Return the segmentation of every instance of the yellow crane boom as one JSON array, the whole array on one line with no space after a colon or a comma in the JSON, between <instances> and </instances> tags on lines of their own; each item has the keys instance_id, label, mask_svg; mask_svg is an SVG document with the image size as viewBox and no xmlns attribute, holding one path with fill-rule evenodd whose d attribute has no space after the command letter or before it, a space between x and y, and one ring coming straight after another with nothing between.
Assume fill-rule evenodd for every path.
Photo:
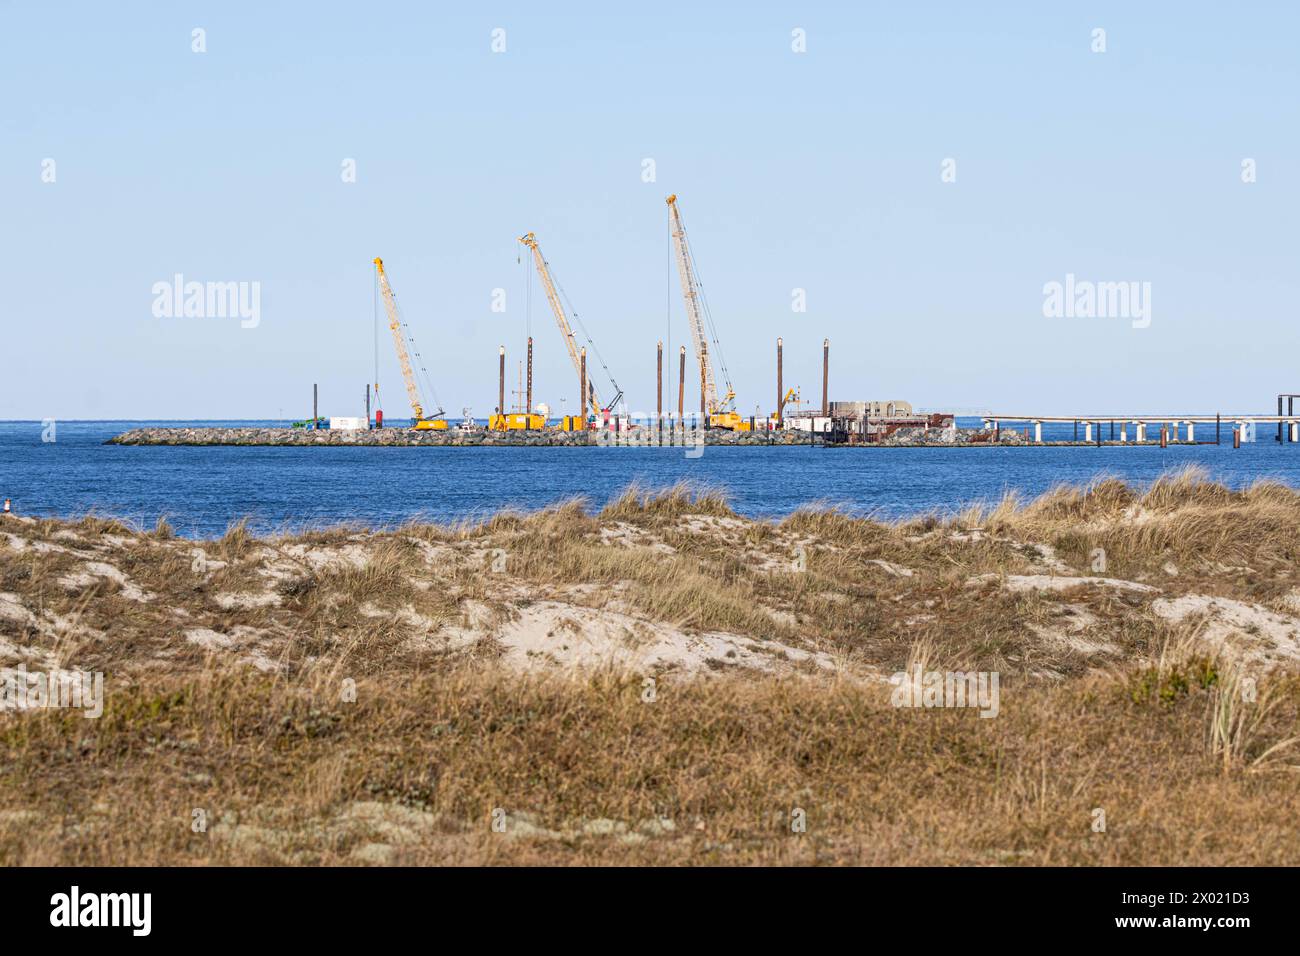
<instances>
[{"instance_id":1,"label":"yellow crane boom","mask_svg":"<svg viewBox=\"0 0 1300 956\"><path fill-rule=\"evenodd\" d=\"M546 261L542 254L534 233L530 232L517 240L530 249L547 298L561 333L575 372L581 375L581 360L577 343ZM602 409L606 407L600 403L595 386L588 378L589 396L592 408Z\"/></svg>"},{"instance_id":2,"label":"yellow crane boom","mask_svg":"<svg viewBox=\"0 0 1300 956\"><path fill-rule=\"evenodd\" d=\"M676 202L677 198L674 194L667 197L666 201L669 211L670 228L687 315L696 355L701 371L701 381L709 423L726 427L737 427L739 419L732 406L736 395L724 365L719 361L726 388L725 396L719 401L709 349L709 338L699 281L693 263L684 226ZM717 344L716 334L712 337Z\"/></svg>"},{"instance_id":3,"label":"yellow crane boom","mask_svg":"<svg viewBox=\"0 0 1300 956\"><path fill-rule=\"evenodd\" d=\"M372 261L376 268L379 285L394 342L398 360L417 429L446 428L446 421L426 419L419 391L401 329L401 323L396 303L381 258L377 257Z\"/></svg>"}]
</instances>

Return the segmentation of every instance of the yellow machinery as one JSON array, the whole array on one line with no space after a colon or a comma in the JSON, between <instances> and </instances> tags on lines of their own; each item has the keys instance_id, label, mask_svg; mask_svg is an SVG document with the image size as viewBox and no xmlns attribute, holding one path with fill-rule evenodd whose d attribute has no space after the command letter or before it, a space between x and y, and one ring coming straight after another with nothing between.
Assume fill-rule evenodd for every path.
<instances>
[{"instance_id":1,"label":"yellow machinery","mask_svg":"<svg viewBox=\"0 0 1300 956\"><path fill-rule=\"evenodd\" d=\"M542 415L534 413L515 412L503 414L494 414L489 417L489 430L543 430L546 426L546 420Z\"/></svg>"},{"instance_id":2,"label":"yellow machinery","mask_svg":"<svg viewBox=\"0 0 1300 956\"><path fill-rule=\"evenodd\" d=\"M669 209L670 228L686 310L700 372L708 426L741 431L747 424L734 409L735 392L721 354L720 344L702 291L682 220L676 202L677 198L675 194L665 199ZM726 389L725 395L719 399L709 352L710 337L713 343Z\"/></svg>"},{"instance_id":3,"label":"yellow machinery","mask_svg":"<svg viewBox=\"0 0 1300 956\"><path fill-rule=\"evenodd\" d=\"M801 396L796 386L788 389L781 402L781 408L773 412L771 417L774 419L782 416L786 406L793 404L797 407L802 401Z\"/></svg>"},{"instance_id":4,"label":"yellow machinery","mask_svg":"<svg viewBox=\"0 0 1300 956\"><path fill-rule=\"evenodd\" d=\"M443 430L448 428L448 423L440 416L443 414L441 408L431 417L426 417L401 328L401 322L397 306L381 258L376 257L373 261L377 271L378 280L406 389L413 414L414 428L418 430ZM376 395L378 395L378 383L376 383Z\"/></svg>"},{"instance_id":5,"label":"yellow machinery","mask_svg":"<svg viewBox=\"0 0 1300 956\"><path fill-rule=\"evenodd\" d=\"M581 362L579 348L555 283L551 276L548 264L542 254L534 233L530 232L517 240L530 249L533 255L535 266L543 285L545 293L561 333L575 373L581 374ZM599 414L606 412L613 412L623 394L611 377L611 382L618 391L608 406L601 403L594 385L588 376L588 406ZM561 430L578 430L566 428L562 425Z\"/></svg>"}]
</instances>

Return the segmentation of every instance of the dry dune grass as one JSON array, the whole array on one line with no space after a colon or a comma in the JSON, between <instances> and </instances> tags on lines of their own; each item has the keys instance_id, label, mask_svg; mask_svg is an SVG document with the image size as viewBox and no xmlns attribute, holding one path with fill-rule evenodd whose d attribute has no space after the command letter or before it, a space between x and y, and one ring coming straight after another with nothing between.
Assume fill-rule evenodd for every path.
<instances>
[{"instance_id":1,"label":"dry dune grass","mask_svg":"<svg viewBox=\"0 0 1300 956\"><path fill-rule=\"evenodd\" d=\"M1186 471L1137 490L1112 479L969 510L955 518L883 522L807 507L776 523L740 519L720 493L680 486L662 491L633 488L595 514L583 500L447 526L412 523L374 534L346 526L257 538L240 522L215 541L182 541L161 524L146 532L97 515L78 521L0 521L0 650L6 666L46 662L106 672L105 712L95 721L71 710L0 714L0 863L412 863L1297 864L1300 855L1294 821L1300 808L1300 643L1293 642L1300 494L1272 483L1233 492ZM995 670L1002 678L998 715L985 720L974 709L894 707L892 673ZM547 649L598 638L610 642L604 664L564 666ZM617 664L649 646L701 666Z\"/></svg>"}]
</instances>

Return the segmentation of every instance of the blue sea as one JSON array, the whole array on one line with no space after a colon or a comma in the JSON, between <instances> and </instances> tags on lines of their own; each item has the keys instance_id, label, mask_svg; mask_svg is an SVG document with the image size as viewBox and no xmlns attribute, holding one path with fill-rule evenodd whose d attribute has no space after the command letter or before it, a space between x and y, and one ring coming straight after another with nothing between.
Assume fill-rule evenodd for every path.
<instances>
[{"instance_id":1,"label":"blue sea","mask_svg":"<svg viewBox=\"0 0 1300 956\"><path fill-rule=\"evenodd\" d=\"M258 530L293 529L349 521L382 528L415 517L444 520L483 516L507 506L531 511L582 494L597 507L634 482L658 488L684 480L726 490L736 511L751 516L782 516L804 504L822 502L884 517L953 512L974 501L995 501L1011 489L1030 497L1062 482L1080 483L1105 474L1141 484L1188 464L1202 465L1214 479L1238 488L1265 476L1300 487L1300 445L1276 444L1273 432L1261 426L1259 440L1234 451L1228 425L1221 446L924 448L707 447L699 458L687 458L682 449L474 447L124 447L104 445L105 440L130 428L151 425L272 425L276 422L156 422L90 421L57 423L53 441L44 441L41 422L0 422L0 498L10 498L19 514L77 517L93 511L149 526L165 515L180 535L218 537L231 522L246 516ZM1071 439L1073 426L1045 427L1044 438ZM1201 425L1196 438L1214 440L1214 427ZM959 420L963 426L978 426L978 420Z\"/></svg>"}]
</instances>

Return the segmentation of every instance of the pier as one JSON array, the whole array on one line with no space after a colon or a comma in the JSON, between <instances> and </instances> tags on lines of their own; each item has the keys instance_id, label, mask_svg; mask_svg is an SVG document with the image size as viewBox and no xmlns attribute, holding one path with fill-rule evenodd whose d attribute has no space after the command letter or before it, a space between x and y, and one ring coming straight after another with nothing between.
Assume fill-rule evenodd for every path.
<instances>
[{"instance_id":1,"label":"pier","mask_svg":"<svg viewBox=\"0 0 1300 956\"><path fill-rule=\"evenodd\" d=\"M1043 445L1042 427L1044 423L1075 425L1075 440L1081 444L1102 443L1103 426L1109 426L1109 443L1121 444L1171 443L1186 444L1219 444L1223 439L1223 426L1230 427L1235 443L1239 443L1247 428L1252 426L1258 434L1260 425L1277 425L1277 442L1300 442L1300 417L1293 414L1278 415L1240 414L1225 415L1217 413L1210 415L1165 414L1151 415L1095 415L1073 416L1031 415L987 415L982 418L984 427L998 433L1006 426L1024 426L1032 430L1031 443ZM1214 440L1197 440L1197 425L1213 427ZM1130 425L1133 429L1133 438L1129 438Z\"/></svg>"}]
</instances>

